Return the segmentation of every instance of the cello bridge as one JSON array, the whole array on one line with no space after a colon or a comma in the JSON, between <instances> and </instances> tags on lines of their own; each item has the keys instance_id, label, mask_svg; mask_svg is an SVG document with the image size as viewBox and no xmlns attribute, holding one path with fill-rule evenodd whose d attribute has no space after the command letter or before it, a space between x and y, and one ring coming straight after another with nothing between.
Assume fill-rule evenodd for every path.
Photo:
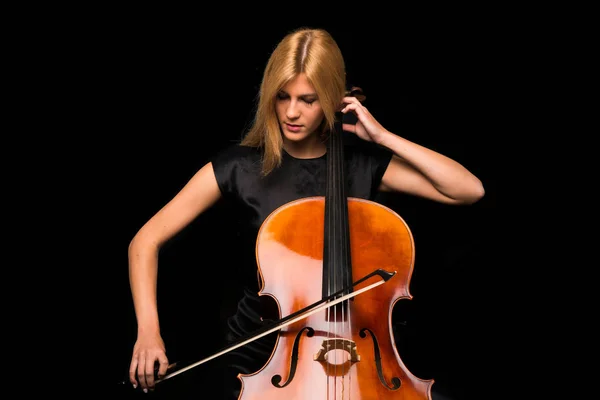
<instances>
[{"instance_id":1,"label":"cello bridge","mask_svg":"<svg viewBox=\"0 0 600 400\"><path fill-rule=\"evenodd\" d=\"M341 338L332 338L330 339L324 339L320 350L314 357L314 361L323 361L332 364L340 364L349 361L354 363L360 361L360 355L357 354L355 341ZM342 353L341 356L337 353Z\"/></svg>"}]
</instances>

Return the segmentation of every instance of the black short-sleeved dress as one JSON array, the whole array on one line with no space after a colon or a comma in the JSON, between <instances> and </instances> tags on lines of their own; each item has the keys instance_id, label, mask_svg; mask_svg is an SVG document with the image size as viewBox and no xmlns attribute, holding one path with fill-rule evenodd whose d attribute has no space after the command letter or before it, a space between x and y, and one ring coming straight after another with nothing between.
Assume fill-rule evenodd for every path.
<instances>
[{"instance_id":1,"label":"black short-sleeved dress","mask_svg":"<svg viewBox=\"0 0 600 400\"><path fill-rule=\"evenodd\" d=\"M311 159L297 159L284 151L282 165L266 177L261 176L261 153L259 149L235 144L223 150L211 160L216 178L224 199L231 202L241 211L240 224L244 238L241 242L247 263L240 270L243 292L233 314L227 320L227 341L231 342L261 327L261 318L272 318L258 295L259 286L254 246L259 229L264 220L279 207L296 199L313 196L324 196L326 187L327 171L327 155ZM344 146L344 153L346 162L347 188L346 194L351 197L373 200L392 155L389 151L366 142ZM270 357L275 343L275 332L228 353L223 356L220 362L225 368L225 381L223 385L227 393L224 398L238 399L241 383L237 378L238 373L253 373L260 369Z\"/></svg>"}]
</instances>

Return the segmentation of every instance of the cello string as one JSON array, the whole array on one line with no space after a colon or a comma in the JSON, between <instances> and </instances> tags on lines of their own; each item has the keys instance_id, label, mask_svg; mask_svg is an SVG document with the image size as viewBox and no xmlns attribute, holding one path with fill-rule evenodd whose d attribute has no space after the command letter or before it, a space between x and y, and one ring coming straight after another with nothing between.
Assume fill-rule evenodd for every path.
<instances>
[{"instance_id":1,"label":"cello string","mask_svg":"<svg viewBox=\"0 0 600 400\"><path fill-rule=\"evenodd\" d=\"M336 190L334 192L334 206L335 210L334 233L333 239L337 246L334 246L334 266L333 271L335 284L334 289L338 288L341 275L342 262L340 250L341 249L340 242L342 238L340 235L341 221L340 202L341 188L340 181L341 177L339 169L340 163L339 157L340 153L340 139L339 130L336 129L333 136L335 140L335 148L333 154L334 177L333 182ZM340 314L343 310L343 303L335 307L335 313L333 321L334 333L334 339L335 347L333 353L334 360L333 364L334 372L334 388L333 392L334 398L337 398L338 390L338 378L339 352L337 348L337 340L340 336L339 327L339 320ZM335 128L339 127L336 121Z\"/></svg>"},{"instance_id":2,"label":"cello string","mask_svg":"<svg viewBox=\"0 0 600 400\"><path fill-rule=\"evenodd\" d=\"M329 267L331 264L331 244L329 239L331 236L330 231L332 228L330 208L331 209L329 202L332 195L331 185L332 177L332 170L331 172L332 163L331 159L332 155L332 136L331 133L327 140L327 181L325 203L325 222L324 242L326 253L324 253L324 260L323 267L326 273L322 276L327 279L327 296L331 295L332 291L331 284L331 271ZM329 397L329 386L330 382L329 377L329 366L326 364L326 388L327 392L326 397ZM332 308L327 308L325 315L326 321L331 321L332 315ZM326 336L328 342L330 338L330 330L327 328Z\"/></svg>"},{"instance_id":3,"label":"cello string","mask_svg":"<svg viewBox=\"0 0 600 400\"><path fill-rule=\"evenodd\" d=\"M332 186L334 189L332 198L333 200L332 208L334 212L332 212L333 216L333 232L329 239L336 245L331 246L332 252L332 263L330 267L330 272L332 276L333 291L337 286L337 274L338 262L337 257L338 253L336 250L338 234L337 230L338 226L338 217L337 213L338 209L337 204L337 198L338 190L336 178L337 154L337 133L335 130L332 134ZM336 397L337 391L337 353L335 347L329 356L333 358L333 366L331 367L334 371L332 375L333 377L333 396ZM333 309L333 316L330 320L330 325L329 332L333 331L334 343L338 333L336 324L338 313L338 308L336 305ZM331 363L328 363L328 367L332 365Z\"/></svg>"},{"instance_id":4,"label":"cello string","mask_svg":"<svg viewBox=\"0 0 600 400\"><path fill-rule=\"evenodd\" d=\"M349 221L348 202L346 194L346 184L345 163L342 138L343 132L341 128L341 124L343 121L343 116L340 116L340 128L339 134L340 138L340 161L339 163L341 171L340 175L342 188L342 196L340 200L342 210L342 216L343 230L342 234L343 240L342 242L344 247L342 254L344 258L343 263L343 281L345 287L345 283L352 280L348 278L352 274L351 261L349 227ZM352 339L351 322L351 303L348 301L344 303L343 312L344 313L342 321L344 329L344 339ZM348 342L344 341L344 351L340 352L344 359L341 366L345 366L348 361L348 367L343 379L348 381L348 389L351 388L350 359L347 344ZM348 393L347 398L350 398L351 394L350 390L347 390L342 393Z\"/></svg>"},{"instance_id":5,"label":"cello string","mask_svg":"<svg viewBox=\"0 0 600 400\"><path fill-rule=\"evenodd\" d=\"M341 126L343 117L342 113L337 113L334 128L335 148L333 152L335 177L334 180L334 185L336 185L334 206L336 211L335 232L335 242L339 245L336 247L334 269L336 288L345 286L348 271L347 254L347 242L346 225L347 217L345 205L345 183L342 132ZM339 391L343 396L345 393L345 381L346 377L344 373L345 357L344 347L338 349L338 343L344 343L344 341L338 342L337 339L346 339L348 332L346 314L348 302L343 302L336 311L334 319L335 337L334 343L336 343L334 354L335 382L335 389L334 391L336 399ZM342 386L338 389L338 385Z\"/></svg>"},{"instance_id":6,"label":"cello string","mask_svg":"<svg viewBox=\"0 0 600 400\"><path fill-rule=\"evenodd\" d=\"M345 210L344 206L345 192L344 188L343 157L342 133L339 125L342 117L340 114L338 122L336 135L337 139L336 165L337 169L337 178L336 182L339 187L337 194L336 208L338 209L338 222L337 226L340 243L337 255L339 259L336 270L338 277L338 286L345 287L339 282L344 282L347 274L346 240L345 227ZM337 369L341 369L340 373L336 373L336 383L339 381L340 386L339 391L343 395L345 392L345 375L343 371L345 360L344 348L342 347L341 351L337 347L335 352L336 356L335 364ZM336 320L336 329L337 333L336 338L346 338L345 320L346 314L347 302L340 304L340 318ZM338 375L342 379L337 379ZM338 393L336 389L336 398Z\"/></svg>"},{"instance_id":7,"label":"cello string","mask_svg":"<svg viewBox=\"0 0 600 400\"><path fill-rule=\"evenodd\" d=\"M343 115L339 112L336 116L335 133L336 144L335 157L336 178L334 182L337 186L335 207L337 211L336 232L337 243L340 243L336 253L337 260L335 266L336 281L340 287L345 287L348 275L348 245L347 222L348 216L346 206L345 179L342 135L343 133L342 127ZM339 312L339 318L335 318L336 338L343 338L341 349L337 348L337 342L336 340L335 363L336 372L335 374L337 386L338 380L341 386L340 391L343 397L347 393L346 386L346 375L343 370L347 359L345 345L349 332L349 302L345 302L340 305ZM338 375L337 368L342 369ZM338 391L336 387L336 399Z\"/></svg>"},{"instance_id":8,"label":"cello string","mask_svg":"<svg viewBox=\"0 0 600 400\"><path fill-rule=\"evenodd\" d=\"M334 250L336 244L335 240L336 234L336 220L335 212L337 209L335 206L335 196L337 189L335 182L335 158L336 150L335 145L336 133L335 129L329 134L328 171L328 195L326 198L326 203L328 215L327 248L327 260L328 264L326 265L328 278L328 294L334 293L336 285L335 274L336 264L337 260L335 258L336 253ZM335 374L331 373L332 366L329 360L335 353L335 351L331 353L326 352L327 394L327 398L330 395L332 386L335 394ZM328 310L329 314L327 321L327 343L331 343L330 339L336 335L332 331L336 328L334 323L337 313L337 307L332 307ZM330 381L333 374L333 385Z\"/></svg>"}]
</instances>

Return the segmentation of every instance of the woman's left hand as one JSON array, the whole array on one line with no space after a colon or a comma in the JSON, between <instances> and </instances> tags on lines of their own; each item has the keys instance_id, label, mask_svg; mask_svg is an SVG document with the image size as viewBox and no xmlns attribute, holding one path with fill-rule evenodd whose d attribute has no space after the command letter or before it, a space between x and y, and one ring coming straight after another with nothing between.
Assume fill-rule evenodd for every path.
<instances>
[{"instance_id":1,"label":"woman's left hand","mask_svg":"<svg viewBox=\"0 0 600 400\"><path fill-rule=\"evenodd\" d=\"M387 131L370 113L366 107L361 104L359 100L354 97L346 97L342 100L346 105L341 111L345 114L351 110L356 116L358 120L355 124L343 124L343 130L351 132L355 134L360 138L367 141L378 143L380 143Z\"/></svg>"}]
</instances>

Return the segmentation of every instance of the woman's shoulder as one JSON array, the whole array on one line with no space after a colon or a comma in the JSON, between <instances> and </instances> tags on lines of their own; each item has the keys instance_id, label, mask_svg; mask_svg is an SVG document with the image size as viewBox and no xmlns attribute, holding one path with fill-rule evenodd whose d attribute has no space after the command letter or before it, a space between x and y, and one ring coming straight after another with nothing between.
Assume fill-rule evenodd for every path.
<instances>
[{"instance_id":1,"label":"woman's shoulder","mask_svg":"<svg viewBox=\"0 0 600 400\"><path fill-rule=\"evenodd\" d=\"M222 148L211 160L214 173L221 192L225 195L239 192L240 188L244 186L249 181L253 180L260 170L261 154L260 149L235 143Z\"/></svg>"}]
</instances>

